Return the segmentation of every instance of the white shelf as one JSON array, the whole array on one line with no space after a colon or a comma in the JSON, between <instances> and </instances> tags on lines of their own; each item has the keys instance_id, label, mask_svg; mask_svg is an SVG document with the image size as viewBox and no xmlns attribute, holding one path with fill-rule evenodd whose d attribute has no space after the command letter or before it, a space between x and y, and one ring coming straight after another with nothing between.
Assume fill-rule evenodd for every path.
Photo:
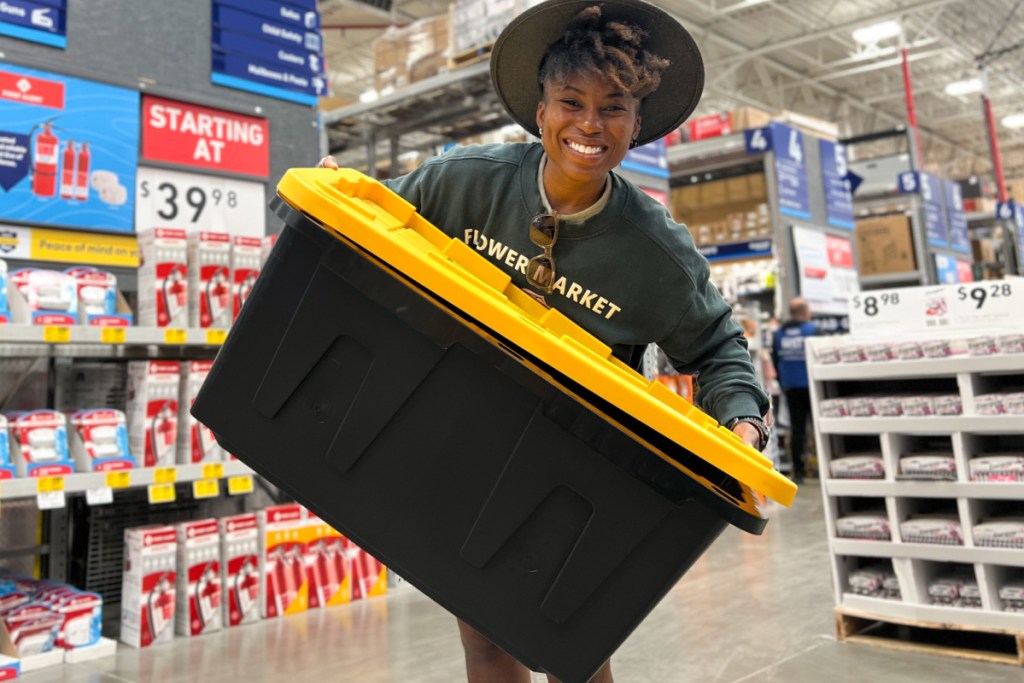
<instances>
[{"instance_id":1,"label":"white shelf","mask_svg":"<svg viewBox=\"0 0 1024 683\"><path fill-rule=\"evenodd\" d=\"M198 481L205 478L205 468L211 465L223 465L223 477L252 475L253 471L246 465L239 461L193 465L176 465L165 468L142 468L130 470L130 488L140 488L155 483L156 470L173 468L176 472L175 483ZM106 487L108 473L76 473L63 477L64 493L82 493L89 490ZM38 492L39 481L34 478L17 478L0 481L0 500L35 497Z\"/></svg>"},{"instance_id":2,"label":"white shelf","mask_svg":"<svg viewBox=\"0 0 1024 683\"><path fill-rule=\"evenodd\" d=\"M827 494L833 496L884 497L893 496L923 498L975 498L997 500L1020 500L1023 483L927 481L903 481L828 479L824 482Z\"/></svg>"},{"instance_id":3,"label":"white shelf","mask_svg":"<svg viewBox=\"0 0 1024 683\"><path fill-rule=\"evenodd\" d=\"M984 356L960 356L943 359L922 359L905 361L897 360L890 361L838 364L816 364L813 371L815 379L819 381L866 381L882 379L901 379L917 377L947 376L952 378L961 373L994 373L1020 371L1024 372L1024 354Z\"/></svg>"},{"instance_id":4,"label":"white shelf","mask_svg":"<svg viewBox=\"0 0 1024 683\"><path fill-rule=\"evenodd\" d=\"M887 600L845 593L840 605L877 615L938 624L962 624L966 623L992 629L1017 631L1024 630L1024 614L1020 613L946 607L917 604L894 600Z\"/></svg>"},{"instance_id":5,"label":"white shelf","mask_svg":"<svg viewBox=\"0 0 1024 683\"><path fill-rule=\"evenodd\" d=\"M914 434L951 434L959 432L1013 434L1024 434L1024 416L933 416L931 417L919 417L821 418L816 420L816 427L821 433L843 435L895 433Z\"/></svg>"},{"instance_id":6,"label":"white shelf","mask_svg":"<svg viewBox=\"0 0 1024 683\"><path fill-rule=\"evenodd\" d=\"M903 558L941 562L974 563L1007 566L1024 567L1024 552L1013 549L937 545L918 543L903 543L835 538L831 542L832 553L837 555L890 558Z\"/></svg>"}]
</instances>

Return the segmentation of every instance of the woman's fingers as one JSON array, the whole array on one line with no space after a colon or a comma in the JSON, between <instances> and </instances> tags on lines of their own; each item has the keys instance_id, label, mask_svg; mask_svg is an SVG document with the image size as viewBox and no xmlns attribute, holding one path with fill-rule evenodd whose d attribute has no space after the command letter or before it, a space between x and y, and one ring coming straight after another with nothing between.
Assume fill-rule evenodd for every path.
<instances>
[{"instance_id":1,"label":"woman's fingers","mask_svg":"<svg viewBox=\"0 0 1024 683\"><path fill-rule=\"evenodd\" d=\"M336 160L333 156L329 155L320 160L316 168L323 168L337 170L339 167Z\"/></svg>"}]
</instances>

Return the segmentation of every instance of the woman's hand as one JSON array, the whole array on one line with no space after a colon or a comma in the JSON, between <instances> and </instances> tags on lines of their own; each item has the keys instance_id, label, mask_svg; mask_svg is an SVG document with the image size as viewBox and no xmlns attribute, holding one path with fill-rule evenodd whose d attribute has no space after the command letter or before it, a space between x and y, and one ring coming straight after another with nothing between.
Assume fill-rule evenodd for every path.
<instances>
[{"instance_id":1,"label":"woman's hand","mask_svg":"<svg viewBox=\"0 0 1024 683\"><path fill-rule=\"evenodd\" d=\"M335 170L338 170L339 166L336 160L333 156L329 155L320 160L316 168L323 168Z\"/></svg>"},{"instance_id":2,"label":"woman's hand","mask_svg":"<svg viewBox=\"0 0 1024 683\"><path fill-rule=\"evenodd\" d=\"M733 432L740 436L744 443L756 450L759 450L760 438L760 433L756 427L747 422L738 422L733 428Z\"/></svg>"}]
</instances>

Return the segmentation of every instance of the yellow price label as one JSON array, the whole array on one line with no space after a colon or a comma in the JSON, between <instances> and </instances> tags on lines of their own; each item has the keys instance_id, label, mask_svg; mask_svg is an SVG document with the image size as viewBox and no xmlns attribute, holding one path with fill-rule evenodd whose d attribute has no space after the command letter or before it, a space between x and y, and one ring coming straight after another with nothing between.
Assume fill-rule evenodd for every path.
<instances>
[{"instance_id":1,"label":"yellow price label","mask_svg":"<svg viewBox=\"0 0 1024 683\"><path fill-rule=\"evenodd\" d=\"M68 343L70 340L70 328L66 326L44 326L43 335L44 341L48 343Z\"/></svg>"},{"instance_id":2,"label":"yellow price label","mask_svg":"<svg viewBox=\"0 0 1024 683\"><path fill-rule=\"evenodd\" d=\"M193 482L193 497L198 499L218 497L220 494L220 489L219 480L215 479L202 479Z\"/></svg>"},{"instance_id":3,"label":"yellow price label","mask_svg":"<svg viewBox=\"0 0 1024 683\"><path fill-rule=\"evenodd\" d=\"M225 342L227 334L227 330L217 329L208 329L206 334L207 344L214 345L221 345Z\"/></svg>"},{"instance_id":4,"label":"yellow price label","mask_svg":"<svg viewBox=\"0 0 1024 683\"><path fill-rule=\"evenodd\" d=\"M157 468L154 473L154 482L157 484L174 484L176 481L177 470L173 467L167 468Z\"/></svg>"},{"instance_id":5,"label":"yellow price label","mask_svg":"<svg viewBox=\"0 0 1024 683\"><path fill-rule=\"evenodd\" d=\"M253 477L250 475L241 475L228 478L228 491L229 495L238 495L250 493L254 490Z\"/></svg>"},{"instance_id":6,"label":"yellow price label","mask_svg":"<svg viewBox=\"0 0 1024 683\"><path fill-rule=\"evenodd\" d=\"M63 491L64 489L64 476L50 476L48 477L39 477L37 481L37 493L49 493Z\"/></svg>"},{"instance_id":7,"label":"yellow price label","mask_svg":"<svg viewBox=\"0 0 1024 683\"><path fill-rule=\"evenodd\" d=\"M202 479L220 479L224 477L224 468L222 463L213 463L204 465L202 471Z\"/></svg>"},{"instance_id":8,"label":"yellow price label","mask_svg":"<svg viewBox=\"0 0 1024 683\"><path fill-rule=\"evenodd\" d=\"M104 327L101 331L101 342L105 344L124 344L126 341L126 328L120 327Z\"/></svg>"},{"instance_id":9,"label":"yellow price label","mask_svg":"<svg viewBox=\"0 0 1024 683\"><path fill-rule=\"evenodd\" d=\"M130 487L131 483L131 473L128 471L117 471L113 472L108 472L106 476L106 486L112 489L121 489Z\"/></svg>"},{"instance_id":10,"label":"yellow price label","mask_svg":"<svg viewBox=\"0 0 1024 683\"><path fill-rule=\"evenodd\" d=\"M179 345L187 343L187 333L185 329L175 328L167 328L165 331L165 343Z\"/></svg>"},{"instance_id":11,"label":"yellow price label","mask_svg":"<svg viewBox=\"0 0 1024 683\"><path fill-rule=\"evenodd\" d=\"M155 504L173 502L176 500L176 492L174 484L153 484L148 486L148 499L150 504Z\"/></svg>"}]
</instances>

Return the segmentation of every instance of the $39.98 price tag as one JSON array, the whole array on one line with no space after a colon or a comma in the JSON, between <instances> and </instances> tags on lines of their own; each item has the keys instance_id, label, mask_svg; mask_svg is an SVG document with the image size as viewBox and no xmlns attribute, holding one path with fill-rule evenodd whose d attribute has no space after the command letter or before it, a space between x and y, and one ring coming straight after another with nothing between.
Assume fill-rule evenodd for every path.
<instances>
[{"instance_id":1,"label":"$39.98 price tag","mask_svg":"<svg viewBox=\"0 0 1024 683\"><path fill-rule=\"evenodd\" d=\"M262 236L265 232L265 220L264 203L265 187L263 183L143 167L138 168L136 184L136 225L235 233Z\"/></svg>"}]
</instances>

